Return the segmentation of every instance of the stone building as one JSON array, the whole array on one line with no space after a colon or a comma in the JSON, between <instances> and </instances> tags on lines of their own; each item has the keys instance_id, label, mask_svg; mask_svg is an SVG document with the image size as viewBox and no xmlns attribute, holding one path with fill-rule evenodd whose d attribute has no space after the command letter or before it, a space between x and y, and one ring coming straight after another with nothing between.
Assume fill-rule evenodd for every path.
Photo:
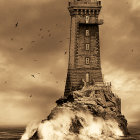
<instances>
[{"instance_id":1,"label":"stone building","mask_svg":"<svg viewBox=\"0 0 140 140\"><path fill-rule=\"evenodd\" d=\"M95 0L69 0L68 7L70 14L71 18L70 29L70 37L69 56L69 60L67 78L65 88L65 95L66 95L71 91L77 90L81 88L83 84L90 85L94 84L95 82L98 83L103 83L102 73L101 71L100 52L99 31L99 25L103 25L103 21L102 19L98 19L102 6L101 5L101 1Z\"/></svg>"}]
</instances>

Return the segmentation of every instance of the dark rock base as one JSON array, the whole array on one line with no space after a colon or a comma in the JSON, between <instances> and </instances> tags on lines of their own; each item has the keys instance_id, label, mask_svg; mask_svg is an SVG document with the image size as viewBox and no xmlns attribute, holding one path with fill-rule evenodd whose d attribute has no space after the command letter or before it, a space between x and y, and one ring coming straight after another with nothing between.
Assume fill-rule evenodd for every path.
<instances>
[{"instance_id":1,"label":"dark rock base","mask_svg":"<svg viewBox=\"0 0 140 140\"><path fill-rule=\"evenodd\" d=\"M77 136L81 134L81 130L84 130L85 126L87 117L88 119L88 114L93 117L93 121L97 122L98 125L98 117L100 121L101 119L101 123L105 123L103 124L108 127L104 129L103 129L101 133L102 137L106 140L136 140L133 138L129 137L129 133L127 127L127 121L124 116L124 115L121 114L121 101L119 97L113 93L110 89L97 86L93 86L85 87L81 90L72 92L66 97L65 96L56 101L57 105L51 112L49 116L44 120L40 123L42 124L46 123L50 121L56 120L58 117L61 121L61 117L63 117L63 115L67 116L66 112L68 112L69 116L70 116L69 133L71 135L75 135L76 139L73 138L73 140L82 140ZM36 132L31 139L39 139L40 137L39 133L41 132L37 128ZM119 137L119 134L118 134L113 131L117 128L119 132L122 132L123 137ZM91 136L91 140L93 140L95 136ZM95 140L99 140L101 139L96 137ZM93 131L97 129L95 127ZM112 127L116 127L115 129ZM90 126L90 124L88 121L87 124L88 122ZM81 114L83 115L78 115ZM65 124L65 119L64 122ZM68 139L63 139L66 140Z\"/></svg>"}]
</instances>

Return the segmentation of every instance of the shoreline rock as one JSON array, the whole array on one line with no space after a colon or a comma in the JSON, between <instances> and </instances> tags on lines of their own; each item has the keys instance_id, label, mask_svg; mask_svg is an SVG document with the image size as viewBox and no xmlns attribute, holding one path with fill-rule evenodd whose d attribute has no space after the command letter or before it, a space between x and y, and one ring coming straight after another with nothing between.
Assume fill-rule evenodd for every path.
<instances>
[{"instance_id":1,"label":"shoreline rock","mask_svg":"<svg viewBox=\"0 0 140 140\"><path fill-rule=\"evenodd\" d=\"M118 124L118 126L123 133L124 137L117 138L119 139L134 140L134 139L129 137L129 133L127 127L127 121L124 115L121 114L121 102L120 98L113 93L109 90L109 91L102 89L103 88L97 90L97 86L95 90L95 87L93 86L89 86L91 87L84 87L82 90L76 91L71 92L68 96L64 96L62 97L56 101L57 105L51 112L47 118L41 121L43 122L40 123L45 123L46 121L50 121L56 118L57 115L62 113L63 111L67 112L71 111L71 115L72 113L74 116L71 120L71 126L70 124L69 129L70 133L72 133L76 135L80 133L80 130L84 128L83 124L85 120L77 115L80 111L81 112L85 115L89 113L94 117L92 118L100 118L106 122L110 121L119 123ZM38 130L37 130L31 139L38 139Z\"/></svg>"}]
</instances>

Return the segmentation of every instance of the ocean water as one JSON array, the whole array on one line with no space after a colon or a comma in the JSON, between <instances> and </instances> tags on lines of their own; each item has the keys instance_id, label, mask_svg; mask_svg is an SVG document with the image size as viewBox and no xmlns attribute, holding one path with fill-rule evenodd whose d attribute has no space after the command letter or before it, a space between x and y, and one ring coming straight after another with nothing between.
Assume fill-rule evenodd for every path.
<instances>
[{"instance_id":1,"label":"ocean water","mask_svg":"<svg viewBox=\"0 0 140 140\"><path fill-rule=\"evenodd\" d=\"M1 129L0 127L0 140L20 140L21 137L25 130L25 127L9 127L11 128L6 127L2 127ZM130 132L132 137L136 138L136 140L140 140L140 124L138 123L134 124L133 124L128 127L129 128L129 132Z\"/></svg>"},{"instance_id":2,"label":"ocean water","mask_svg":"<svg viewBox=\"0 0 140 140\"><path fill-rule=\"evenodd\" d=\"M136 138L136 140L140 140L140 122L135 122L137 123L131 123L128 127L130 133L132 137Z\"/></svg>"},{"instance_id":3,"label":"ocean water","mask_svg":"<svg viewBox=\"0 0 140 140\"><path fill-rule=\"evenodd\" d=\"M10 128L6 127L1 127L0 130L0 140L20 140L21 137L25 130L25 128L23 127L8 127Z\"/></svg>"}]
</instances>

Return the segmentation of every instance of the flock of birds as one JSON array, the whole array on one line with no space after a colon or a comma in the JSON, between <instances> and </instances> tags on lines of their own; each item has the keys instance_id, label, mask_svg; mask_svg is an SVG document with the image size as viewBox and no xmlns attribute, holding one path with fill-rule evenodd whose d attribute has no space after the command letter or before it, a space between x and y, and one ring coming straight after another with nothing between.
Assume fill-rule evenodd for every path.
<instances>
[{"instance_id":1,"label":"flock of birds","mask_svg":"<svg viewBox=\"0 0 140 140\"><path fill-rule=\"evenodd\" d=\"M51 37L52 36L49 29L48 31L47 29L48 34L49 32L48 36ZM15 25L16 29L19 25L19 22L18 21ZM67 50L65 50L64 52L65 56L67 54ZM31 41L31 43L35 43L37 41L32 40L34 41ZM59 43L63 43L62 39L61 41L60 39ZM23 49L24 48L20 48L18 49L22 51ZM41 39L45 38L43 37L45 36L41 36ZM40 32L41 31L44 29L40 28ZM11 40L14 40L12 37ZM37 35L40 36L40 34ZM56 26L58 25L57 23ZM69 39L68 37L67 39Z\"/></svg>"},{"instance_id":2,"label":"flock of birds","mask_svg":"<svg viewBox=\"0 0 140 140\"><path fill-rule=\"evenodd\" d=\"M52 35L50 31L51 30L47 30L48 34L48 37L51 37ZM16 22L15 27L16 28L18 28L19 24L19 22ZM31 74L32 79L33 78L35 78L37 77L33 74ZM43 39L44 37L45 36L40 36L42 35L40 34L37 35L42 37L40 38ZM23 48L19 48L20 51L23 51L25 49ZM67 50L65 50L64 53L65 56L67 54ZM31 43L35 43L37 41L32 40L34 41L31 41ZM40 32L44 30L42 28L38 29L40 30ZM59 43L63 43L62 39L61 41L60 39ZM35 59L33 60L36 62L39 60ZM15 40L13 39L15 38L11 38L11 41ZM6 84L7 84L7 81L3 82ZM28 96L31 98L32 98L32 95ZM56 81L57 84L60 82ZM49 73L52 74L52 72ZM58 25L57 23L56 26ZM39 74L41 73L36 73ZM68 37L67 39L69 39Z\"/></svg>"},{"instance_id":3,"label":"flock of birds","mask_svg":"<svg viewBox=\"0 0 140 140\"><path fill-rule=\"evenodd\" d=\"M50 37L52 36L50 30L47 30L49 38ZM19 24L19 22L16 22L15 27L16 28L18 28ZM37 77L33 74L31 74L31 77L35 78ZM43 39L44 37L45 36L40 36L42 35L40 34L37 35L42 37L40 38ZM19 48L20 51L23 51L25 49L23 48ZM67 50L65 50L64 53L65 56L67 54ZM31 41L31 43L35 43L37 41L32 40L34 41ZM60 40L59 43L62 43L64 41ZM131 49L132 54L134 51L134 49ZM43 29L41 28L38 30L43 31ZM36 62L39 61L35 59L34 61ZM5 81L5 84L7 84L7 81ZM12 41L15 39L11 38ZM30 99L32 96L33 95L30 95ZM58 81L55 82L58 83ZM69 39L68 37L67 39ZM39 72L38 74L40 74ZM57 27L57 24L56 25Z\"/></svg>"}]
</instances>

